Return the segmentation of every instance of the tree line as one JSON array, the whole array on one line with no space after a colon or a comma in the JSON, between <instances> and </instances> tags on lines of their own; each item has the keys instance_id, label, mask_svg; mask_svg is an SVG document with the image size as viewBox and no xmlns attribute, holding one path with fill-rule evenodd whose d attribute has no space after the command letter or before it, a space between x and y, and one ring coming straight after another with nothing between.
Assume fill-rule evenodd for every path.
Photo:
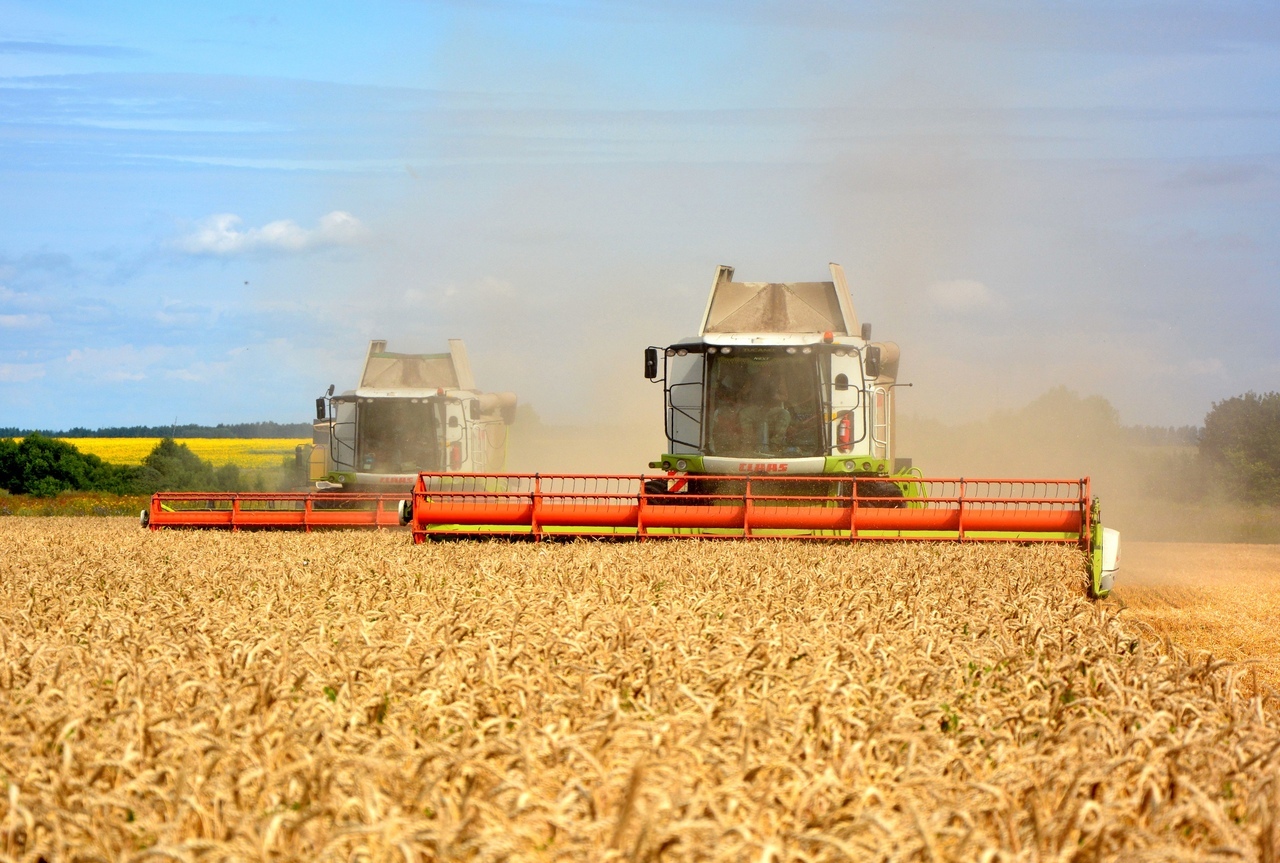
<instances>
[{"instance_id":1,"label":"tree line","mask_svg":"<svg viewBox=\"0 0 1280 863\"><path fill-rule=\"evenodd\" d=\"M37 433L29 433L17 442L12 437L0 438L0 487L12 494L26 494L49 498L65 491L101 491L117 494L150 494L157 491L184 490L233 491L241 488L240 469L233 465L218 467L200 458L185 445L165 436L137 466L111 464L94 455L83 453L71 444Z\"/></svg>"},{"instance_id":2,"label":"tree line","mask_svg":"<svg viewBox=\"0 0 1280 863\"><path fill-rule=\"evenodd\" d=\"M79 427L63 430L22 429L17 427L0 427L0 438L14 438L37 434L52 438L146 437L167 438L310 438L312 434L311 423L279 423L272 421L259 422L209 425L190 424L157 426L124 426L93 429Z\"/></svg>"},{"instance_id":3,"label":"tree line","mask_svg":"<svg viewBox=\"0 0 1280 863\"><path fill-rule=\"evenodd\" d=\"M1280 392L1249 393L1215 403L1207 416L1199 440L1199 453L1215 480L1223 486L1232 497L1252 503L1280 504Z\"/></svg>"}]
</instances>

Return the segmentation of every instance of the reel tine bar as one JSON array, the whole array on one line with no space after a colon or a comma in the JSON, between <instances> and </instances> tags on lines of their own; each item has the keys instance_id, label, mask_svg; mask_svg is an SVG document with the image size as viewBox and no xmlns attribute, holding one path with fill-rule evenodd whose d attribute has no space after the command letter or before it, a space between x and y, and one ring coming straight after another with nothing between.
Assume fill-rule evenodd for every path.
<instances>
[{"instance_id":1,"label":"reel tine bar","mask_svg":"<svg viewBox=\"0 0 1280 863\"><path fill-rule=\"evenodd\" d=\"M143 515L143 524L153 530L164 528L187 528L279 530L290 529L309 531L318 528L376 528L400 526L399 503L408 499L406 494L370 493L319 493L297 492L263 493L205 492L159 492L152 496L150 507Z\"/></svg>"},{"instance_id":2,"label":"reel tine bar","mask_svg":"<svg viewBox=\"0 0 1280 863\"><path fill-rule=\"evenodd\" d=\"M539 539L576 536L621 538L694 537L790 537L824 539L1041 541L1087 543L1089 534L1089 479L937 479L822 476L669 476L570 474L468 474L422 473L413 490L410 523L416 543L434 536L501 536Z\"/></svg>"}]
</instances>

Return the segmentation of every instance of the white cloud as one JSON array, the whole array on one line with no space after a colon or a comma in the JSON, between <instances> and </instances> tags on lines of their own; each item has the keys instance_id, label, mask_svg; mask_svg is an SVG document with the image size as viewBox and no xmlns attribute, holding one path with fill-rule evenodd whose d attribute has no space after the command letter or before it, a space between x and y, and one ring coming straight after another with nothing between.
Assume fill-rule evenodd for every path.
<instances>
[{"instance_id":1,"label":"white cloud","mask_svg":"<svg viewBox=\"0 0 1280 863\"><path fill-rule=\"evenodd\" d=\"M154 367L165 364L170 357L171 350L159 346L135 347L130 344L106 349L87 348L71 350L65 358L69 366L75 371L91 379L110 382L137 381L146 379Z\"/></svg>"},{"instance_id":2,"label":"white cloud","mask_svg":"<svg viewBox=\"0 0 1280 863\"><path fill-rule=\"evenodd\" d=\"M288 339L274 338L266 341L240 345L225 351L217 358L199 359L184 365L172 365L163 371L162 376L170 380L205 383L228 380L246 380L260 373L262 368L285 369L296 365L298 351Z\"/></svg>"},{"instance_id":3,"label":"white cloud","mask_svg":"<svg viewBox=\"0 0 1280 863\"><path fill-rule=\"evenodd\" d=\"M38 314L0 314L0 328L32 328L44 325L50 321L48 315Z\"/></svg>"},{"instance_id":4,"label":"white cloud","mask_svg":"<svg viewBox=\"0 0 1280 863\"><path fill-rule=\"evenodd\" d=\"M486 276L463 287L453 283L445 286L442 292L442 299L447 303L460 298L465 298L469 301L480 300L493 300L505 302L517 299L519 293L511 282L494 276Z\"/></svg>"},{"instance_id":5,"label":"white cloud","mask_svg":"<svg viewBox=\"0 0 1280 863\"><path fill-rule=\"evenodd\" d=\"M934 306L945 311L967 311L992 307L995 303L995 297L987 286L977 280L960 279L936 282L927 287L927 293Z\"/></svg>"},{"instance_id":6,"label":"white cloud","mask_svg":"<svg viewBox=\"0 0 1280 863\"><path fill-rule=\"evenodd\" d=\"M27 382L45 376L45 370L42 364L0 364L0 382L15 383Z\"/></svg>"},{"instance_id":7,"label":"white cloud","mask_svg":"<svg viewBox=\"0 0 1280 863\"><path fill-rule=\"evenodd\" d=\"M333 211L320 218L316 228L307 229L288 219L273 221L259 228L242 228L242 218L233 214L215 214L201 221L192 232L177 239L174 244L180 251L197 255L229 256L257 252L299 252L326 247L355 244L367 238L370 232L356 217L346 211Z\"/></svg>"},{"instance_id":8,"label":"white cloud","mask_svg":"<svg viewBox=\"0 0 1280 863\"><path fill-rule=\"evenodd\" d=\"M1187 374L1200 376L1223 377L1227 376L1225 365L1221 359L1214 357L1207 357L1198 359L1192 359L1185 362L1183 366Z\"/></svg>"}]
</instances>

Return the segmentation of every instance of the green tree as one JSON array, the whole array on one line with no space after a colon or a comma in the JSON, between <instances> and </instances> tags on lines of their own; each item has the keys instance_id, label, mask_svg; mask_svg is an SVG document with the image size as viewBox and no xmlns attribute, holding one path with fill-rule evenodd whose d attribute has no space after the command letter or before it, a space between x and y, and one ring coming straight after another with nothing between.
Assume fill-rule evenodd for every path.
<instances>
[{"instance_id":1,"label":"green tree","mask_svg":"<svg viewBox=\"0 0 1280 863\"><path fill-rule=\"evenodd\" d=\"M120 494L132 491L138 478L138 469L106 463L96 456L82 453L73 445L33 432L19 442L9 439L0 440L0 486L12 493L52 497L65 490L101 490Z\"/></svg>"},{"instance_id":2,"label":"green tree","mask_svg":"<svg viewBox=\"0 0 1280 863\"><path fill-rule=\"evenodd\" d=\"M1245 501L1255 503L1280 503L1280 393L1274 392L1259 395L1251 391L1243 395L1215 403L1206 417L1199 444L1199 454L1212 474L1217 476L1230 493Z\"/></svg>"},{"instance_id":3,"label":"green tree","mask_svg":"<svg viewBox=\"0 0 1280 863\"><path fill-rule=\"evenodd\" d=\"M232 491L238 489L241 483L238 467L231 465L215 468L212 463L199 458L186 444L179 444L171 438L163 438L143 460L143 468L140 480L146 491L184 490Z\"/></svg>"}]
</instances>

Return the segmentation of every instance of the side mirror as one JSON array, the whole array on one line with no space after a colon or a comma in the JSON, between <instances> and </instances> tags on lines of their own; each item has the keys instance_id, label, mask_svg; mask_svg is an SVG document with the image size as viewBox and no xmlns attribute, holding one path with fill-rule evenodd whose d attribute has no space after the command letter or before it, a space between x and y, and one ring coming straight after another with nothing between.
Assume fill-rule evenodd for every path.
<instances>
[{"instance_id":1,"label":"side mirror","mask_svg":"<svg viewBox=\"0 0 1280 863\"><path fill-rule=\"evenodd\" d=\"M645 349L644 360L644 376L649 380L653 380L657 377L658 371L658 350L654 347L649 347Z\"/></svg>"},{"instance_id":2,"label":"side mirror","mask_svg":"<svg viewBox=\"0 0 1280 863\"><path fill-rule=\"evenodd\" d=\"M865 349L864 356L864 369L866 377L874 379L879 377L881 370L881 348L877 346L869 346Z\"/></svg>"},{"instance_id":3,"label":"side mirror","mask_svg":"<svg viewBox=\"0 0 1280 863\"><path fill-rule=\"evenodd\" d=\"M861 337L863 341L870 341L872 329L870 323L863 323L861 326Z\"/></svg>"},{"instance_id":4,"label":"side mirror","mask_svg":"<svg viewBox=\"0 0 1280 863\"><path fill-rule=\"evenodd\" d=\"M459 425L459 421L457 416L449 416L447 424L449 428L457 428Z\"/></svg>"},{"instance_id":5,"label":"side mirror","mask_svg":"<svg viewBox=\"0 0 1280 863\"><path fill-rule=\"evenodd\" d=\"M317 398L315 403L316 409L316 420L322 420L326 419L326 404L324 396Z\"/></svg>"}]
</instances>

